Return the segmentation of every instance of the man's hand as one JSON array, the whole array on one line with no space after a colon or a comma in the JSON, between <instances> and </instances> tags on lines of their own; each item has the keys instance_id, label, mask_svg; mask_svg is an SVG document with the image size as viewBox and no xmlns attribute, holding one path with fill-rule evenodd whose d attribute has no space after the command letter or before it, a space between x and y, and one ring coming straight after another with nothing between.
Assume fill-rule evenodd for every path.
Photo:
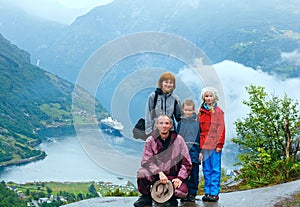
<instances>
[{"instance_id":1,"label":"man's hand","mask_svg":"<svg viewBox=\"0 0 300 207\"><path fill-rule=\"evenodd\" d=\"M162 172L159 172L159 175L160 183L167 184L168 180L167 176Z\"/></svg>"},{"instance_id":2,"label":"man's hand","mask_svg":"<svg viewBox=\"0 0 300 207\"><path fill-rule=\"evenodd\" d=\"M218 153L222 151L222 148L216 148L216 152Z\"/></svg>"},{"instance_id":3,"label":"man's hand","mask_svg":"<svg viewBox=\"0 0 300 207\"><path fill-rule=\"evenodd\" d=\"M173 185L175 189L180 187L182 183L182 181L180 179L176 178L172 180Z\"/></svg>"}]
</instances>

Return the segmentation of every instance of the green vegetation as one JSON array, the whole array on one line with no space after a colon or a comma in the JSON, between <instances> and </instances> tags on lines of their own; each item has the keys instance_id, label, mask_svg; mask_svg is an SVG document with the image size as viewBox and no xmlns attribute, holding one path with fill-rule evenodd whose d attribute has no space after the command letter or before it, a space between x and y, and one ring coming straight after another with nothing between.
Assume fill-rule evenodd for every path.
<instances>
[{"instance_id":1,"label":"green vegetation","mask_svg":"<svg viewBox=\"0 0 300 207\"><path fill-rule=\"evenodd\" d=\"M225 170L226 169L222 168L221 181L221 191L222 193L227 192L231 192L232 190L233 189L226 187L228 186L223 186L223 182L224 183L232 177L226 175ZM205 191L204 193L204 180L203 173L200 173L199 177L198 194L199 195L204 195Z\"/></svg>"},{"instance_id":2,"label":"green vegetation","mask_svg":"<svg viewBox=\"0 0 300 207\"><path fill-rule=\"evenodd\" d=\"M99 193L103 196L138 196L139 194L137 190L134 185L130 182L129 182L125 185L118 186L111 183L107 183L101 182L97 184L96 188L97 188Z\"/></svg>"},{"instance_id":3,"label":"green vegetation","mask_svg":"<svg viewBox=\"0 0 300 207\"><path fill-rule=\"evenodd\" d=\"M30 64L30 54L18 48L5 39L0 35L0 107L0 166L4 166L14 164L24 163L44 158L47 154L34 147L42 141L38 134L39 130L50 127L69 126L73 124L73 116L71 112L72 104L72 95L77 95L86 99L81 101L83 106L88 104L87 100L94 100L86 91L80 89L74 92L74 85L58 77ZM77 110L79 114L74 114L75 120L85 120L85 124L92 123L96 120L108 115L96 100L95 111L98 117L95 117L84 111Z\"/></svg>"},{"instance_id":4,"label":"green vegetation","mask_svg":"<svg viewBox=\"0 0 300 207\"><path fill-rule=\"evenodd\" d=\"M251 108L247 117L242 120L236 121L237 135L239 136L232 141L239 145L241 151L238 157L240 162L236 164L241 165L240 173L237 177L243 180L241 187L244 189L258 187L290 181L294 179L299 179L300 171L300 164L296 157L297 152L300 148L300 141L299 137L300 127L300 116L297 107L299 103L287 97L286 95L282 98L273 95L269 99L264 87L251 85L250 87L245 87L250 97L248 101L243 101L244 104Z\"/></svg>"},{"instance_id":5,"label":"green vegetation","mask_svg":"<svg viewBox=\"0 0 300 207\"><path fill-rule=\"evenodd\" d=\"M47 116L51 118L51 122L50 123L64 123L69 125L72 124L72 119L70 119L71 115L71 108L65 109L58 103L51 103L49 104L45 103L40 106L40 110L46 114ZM71 105L68 105L68 107L71 107ZM47 121L49 122L49 120Z\"/></svg>"},{"instance_id":6,"label":"green vegetation","mask_svg":"<svg viewBox=\"0 0 300 207\"><path fill-rule=\"evenodd\" d=\"M18 195L13 191L6 188L6 184L3 182L1 182L0 185L0 207L17 207L15 206L21 207L25 207L26 205L25 201L20 199Z\"/></svg>"},{"instance_id":7,"label":"green vegetation","mask_svg":"<svg viewBox=\"0 0 300 207\"><path fill-rule=\"evenodd\" d=\"M93 182L67 182L63 183L57 182L48 182L44 185L49 188L52 189L52 193L55 194L59 193L60 191L64 191L72 193L76 195L80 193L82 194L86 194L89 192L88 189Z\"/></svg>"},{"instance_id":8,"label":"green vegetation","mask_svg":"<svg viewBox=\"0 0 300 207\"><path fill-rule=\"evenodd\" d=\"M89 192L88 190L89 186L94 182L81 182L83 183L77 182L68 182L64 183L56 182L38 182L22 184L18 185L11 182L7 184L10 186L15 186L19 188L17 189L21 191L25 194L28 194L28 190L31 192L40 192L49 193L49 188L50 190L53 195L55 195L59 194L64 191L76 195L80 193L83 194L88 194Z\"/></svg>"},{"instance_id":9,"label":"green vegetation","mask_svg":"<svg viewBox=\"0 0 300 207\"><path fill-rule=\"evenodd\" d=\"M6 185L18 192L20 196L22 196L23 200L27 202L31 202L34 200L42 202L42 207L60 206L64 204L78 201L95 197L104 196L136 196L138 195L137 191L133 185L129 182L125 185L115 185L111 183L99 182L98 183L92 182L67 182L63 183L59 182L38 182L22 184L18 184L10 182ZM16 196L16 194L13 195Z\"/></svg>"},{"instance_id":10,"label":"green vegetation","mask_svg":"<svg viewBox=\"0 0 300 207\"><path fill-rule=\"evenodd\" d=\"M284 78L299 77L300 71L300 67L298 63L296 57L292 57L297 50L297 42L300 38L300 34L295 31L289 30L282 30L274 26L267 28L260 28L249 30L245 30L245 29L238 31L240 38L240 40L233 45L228 52L228 56L227 58L243 64L250 67L264 71L269 73L276 74ZM282 54L288 54L290 54L285 56ZM226 41L232 41L231 39ZM291 56L288 59L287 56ZM282 51L286 51L285 53Z\"/></svg>"},{"instance_id":11,"label":"green vegetation","mask_svg":"<svg viewBox=\"0 0 300 207\"><path fill-rule=\"evenodd\" d=\"M15 188L24 195L25 199L28 201L36 200L37 202L41 197L45 200L50 200L51 204L47 205L44 202L43 206L52 206L56 204L62 205L64 203L69 203L78 201L98 196L89 190L90 186L92 186L95 184L93 182L73 183L68 183L46 182L38 182L22 184L17 184L10 182L7 185Z\"/></svg>"}]
</instances>

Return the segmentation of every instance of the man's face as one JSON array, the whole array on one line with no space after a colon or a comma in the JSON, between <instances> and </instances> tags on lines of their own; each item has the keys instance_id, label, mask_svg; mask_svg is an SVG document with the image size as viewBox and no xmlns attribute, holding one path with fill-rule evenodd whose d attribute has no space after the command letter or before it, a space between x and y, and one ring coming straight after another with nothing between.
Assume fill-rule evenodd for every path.
<instances>
[{"instance_id":1,"label":"man's face","mask_svg":"<svg viewBox=\"0 0 300 207\"><path fill-rule=\"evenodd\" d=\"M170 119L166 116L162 116L158 117L158 118L156 126L160 134L161 138L167 138L167 137L172 126Z\"/></svg>"}]
</instances>

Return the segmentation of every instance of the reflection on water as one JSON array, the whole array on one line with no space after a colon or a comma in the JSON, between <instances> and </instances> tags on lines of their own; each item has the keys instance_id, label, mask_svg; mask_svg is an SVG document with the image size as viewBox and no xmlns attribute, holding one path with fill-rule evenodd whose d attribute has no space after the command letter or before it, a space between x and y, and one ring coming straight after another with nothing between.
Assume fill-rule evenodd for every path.
<instances>
[{"instance_id":1,"label":"reflection on water","mask_svg":"<svg viewBox=\"0 0 300 207\"><path fill-rule=\"evenodd\" d=\"M34 181L58 181L62 182L67 181L71 182L80 181L101 181L117 183L122 183L127 182L127 179L120 179L121 177L105 170L92 161L81 147L76 135L60 136L51 136L48 135L39 146L40 149L46 152L47 156L45 159L38 161L18 166L11 166L0 169L0 180L11 181L22 183ZM134 156L140 157L143 148L144 142L137 141L122 137L115 137L111 135L108 135L103 138L117 151Z\"/></svg>"},{"instance_id":2,"label":"reflection on water","mask_svg":"<svg viewBox=\"0 0 300 207\"><path fill-rule=\"evenodd\" d=\"M107 143L109 144L117 151L124 154L133 156L137 157L141 157L143 148L144 146L144 141L129 139L131 138L120 137L116 137L112 135L108 135L107 133L104 138Z\"/></svg>"},{"instance_id":3,"label":"reflection on water","mask_svg":"<svg viewBox=\"0 0 300 207\"><path fill-rule=\"evenodd\" d=\"M51 136L54 132L44 134L44 141L39 146L40 149L46 152L47 156L45 159L23 165L0 168L0 180L11 181L22 183L36 181L57 181L61 182L90 181L101 181L117 183L126 183L128 179L134 182L137 169L132 169L129 177L121 176L126 174L118 174L112 171L105 170L105 169L91 159L87 154L80 143L76 134L55 136ZM101 138L99 137L100 146L97 146L96 150L106 152L107 145L101 145L101 143L106 142L117 153L124 155L123 157L129 155L138 159L140 159L144 145L144 141L123 137L114 136L110 134L106 134ZM223 159L231 164L230 157L230 152L234 151L225 147ZM86 136L90 136L88 130L85 130ZM119 165L119 163L114 163L115 165ZM223 162L224 165L229 163ZM138 169L138 166L133 167ZM98 138L96 136L96 143Z\"/></svg>"}]
</instances>

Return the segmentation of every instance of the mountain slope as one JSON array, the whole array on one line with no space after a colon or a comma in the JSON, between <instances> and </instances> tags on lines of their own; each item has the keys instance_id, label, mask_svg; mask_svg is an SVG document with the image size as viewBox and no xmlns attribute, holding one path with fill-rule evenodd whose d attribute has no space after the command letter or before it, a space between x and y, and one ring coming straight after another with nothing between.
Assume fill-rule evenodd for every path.
<instances>
[{"instance_id":1,"label":"mountain slope","mask_svg":"<svg viewBox=\"0 0 300 207\"><path fill-rule=\"evenodd\" d=\"M30 56L28 52L21 50L0 35L0 103L0 164L4 165L13 163L26 162L36 159L43 158L46 154L33 147L41 141L37 131L42 128L64 125L72 125L73 120L71 112L72 100L73 84L63 80L52 74L30 64ZM96 109L100 115L104 111L98 103Z\"/></svg>"},{"instance_id":2,"label":"mountain slope","mask_svg":"<svg viewBox=\"0 0 300 207\"><path fill-rule=\"evenodd\" d=\"M16 42L33 55L33 62L40 60L41 67L68 80L74 82L82 66L94 51L111 40L136 32L151 31L157 31L173 33L181 36L196 44L199 48L203 50L214 64L226 59L235 61L254 68L258 68L266 72L279 74L283 77L299 77L300 72L299 63L296 59L299 55L300 41L300 2L291 0L273 0L257 1L221 0L187 1L177 0L155 1L145 0L141 1L127 0L117 0L107 5L97 7L85 15L78 17L72 25L63 27L52 22L44 22L43 27L35 20L22 18L22 25L19 19L15 19L15 13L11 12L0 15L0 29L11 41ZM16 28L14 24L20 25L15 31L11 28ZM14 23L8 20L14 17Z\"/></svg>"},{"instance_id":3,"label":"mountain slope","mask_svg":"<svg viewBox=\"0 0 300 207\"><path fill-rule=\"evenodd\" d=\"M253 1L249 2L233 0L195 1L175 1L167 0L163 2L157 1L144 0L140 2L129 0L125 1L117 0L108 5L97 7L87 14L79 18L71 25L70 29L77 39L75 42L79 42L84 38L87 43L93 41L101 45L115 38L128 34L145 31L160 31L173 33L181 36L189 40L194 43L206 53L213 63L217 63L226 59L235 61L251 67L255 69L259 68L267 72L276 73L285 77L298 77L300 73L299 63L292 57L295 52L299 55L300 41L300 23L298 20L300 17L300 2L279 0L273 1ZM98 45L94 43L94 47L80 47L83 48L92 48L96 50ZM84 31L84 35L80 35L77 31ZM286 54L290 58L282 58ZM85 57L82 53L81 57Z\"/></svg>"}]
</instances>

